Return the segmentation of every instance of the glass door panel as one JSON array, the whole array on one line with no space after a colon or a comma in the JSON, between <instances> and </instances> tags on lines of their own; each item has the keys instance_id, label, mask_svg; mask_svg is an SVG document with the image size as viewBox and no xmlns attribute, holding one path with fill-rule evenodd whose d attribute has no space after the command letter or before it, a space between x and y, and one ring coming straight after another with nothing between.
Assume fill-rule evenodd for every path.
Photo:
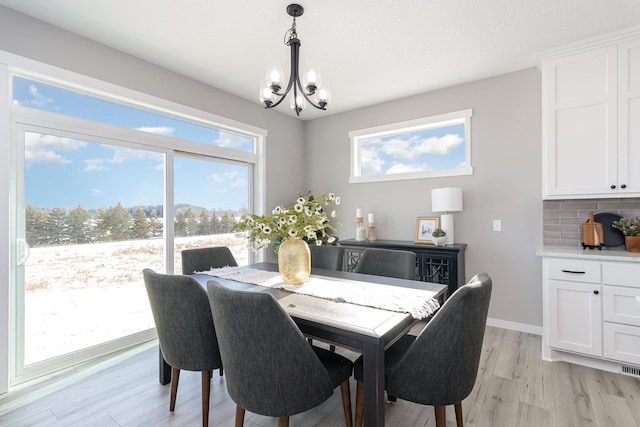
<instances>
[{"instance_id":1,"label":"glass door panel","mask_svg":"<svg viewBox=\"0 0 640 427\"><path fill-rule=\"evenodd\" d=\"M239 163L224 162L219 159L201 156L195 157L180 156L176 155L174 159L174 197L175 205L174 234L175 238L174 271L178 274L182 273L181 258L181 251L185 249L215 246L229 246L239 266L248 264L249 252L245 238L238 237L231 230L238 217L249 211L251 169L250 165Z\"/></svg>"},{"instance_id":2,"label":"glass door panel","mask_svg":"<svg viewBox=\"0 0 640 427\"><path fill-rule=\"evenodd\" d=\"M29 248L28 256L23 265L18 267L18 290L22 285L23 311L19 310L17 345L23 349L22 357L18 356L18 371L28 370L30 366L56 359L55 364L64 365L64 356L97 346L111 345L118 340L154 327L142 276L142 269L149 268L164 272L163 238L164 154L140 149L85 140L80 134L70 137L27 131L24 135L24 199L18 216L18 224L24 223L24 236Z\"/></svg>"}]
</instances>

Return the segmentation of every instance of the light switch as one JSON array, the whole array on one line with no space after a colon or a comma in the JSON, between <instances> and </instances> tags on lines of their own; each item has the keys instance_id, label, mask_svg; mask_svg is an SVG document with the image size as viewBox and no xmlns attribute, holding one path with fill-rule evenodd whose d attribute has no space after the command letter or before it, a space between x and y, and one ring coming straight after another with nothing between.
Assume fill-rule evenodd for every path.
<instances>
[{"instance_id":1,"label":"light switch","mask_svg":"<svg viewBox=\"0 0 640 427\"><path fill-rule=\"evenodd\" d=\"M501 220L497 219L495 220L493 220L493 231L497 231L497 232L501 231Z\"/></svg>"}]
</instances>

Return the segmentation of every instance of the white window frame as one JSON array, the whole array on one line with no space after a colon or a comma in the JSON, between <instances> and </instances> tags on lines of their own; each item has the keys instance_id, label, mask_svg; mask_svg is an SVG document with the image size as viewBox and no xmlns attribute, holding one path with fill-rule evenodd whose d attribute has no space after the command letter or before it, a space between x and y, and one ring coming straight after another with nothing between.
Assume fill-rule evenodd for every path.
<instances>
[{"instance_id":1,"label":"white window frame","mask_svg":"<svg viewBox=\"0 0 640 427\"><path fill-rule=\"evenodd\" d=\"M441 177L472 175L473 171L471 160L471 125L472 109L457 111L411 120L373 127L358 130L349 132L351 160L351 169L349 183L360 183ZM386 137L391 135L408 133L440 127L457 123L464 123L465 153L465 164L459 168L389 174L369 176L361 176L361 141L367 139L378 137Z\"/></svg>"},{"instance_id":2,"label":"white window frame","mask_svg":"<svg viewBox=\"0 0 640 427\"><path fill-rule=\"evenodd\" d=\"M222 130L255 137L255 153L249 153L146 133L140 143L149 149L167 154L166 174L165 180L172 179L173 156L178 150L231 161L253 163L252 184L249 197L250 210L262 215L266 208L266 161L265 156L266 130L189 107L26 58L0 50L0 81L0 99L6 100L0 104L0 127L2 137L7 143L0 151L0 167L0 196L6 200L14 200L10 190L13 186L14 160L15 136L19 127L36 123L40 126L51 125L52 129L61 121L73 126L80 132L94 133L98 128L107 134L111 132L116 139L135 139L142 136L135 130L125 129L42 111L11 105L13 76L17 75L46 83L77 90L103 98L168 115L209 125ZM12 342L15 343L15 302L12 293L15 288L16 273L13 260L16 253L15 241L8 231L13 216L11 203L0 205L0 238L0 267L0 271L9 272L0 282L0 365L0 394L7 392L16 375L12 351ZM263 261L262 252L252 257L251 252L249 262ZM171 199L166 202L168 209L166 215L171 215L174 206ZM167 247L173 247L173 236L168 232ZM167 261L167 269L174 263ZM166 196L172 199L172 192Z\"/></svg>"}]
</instances>

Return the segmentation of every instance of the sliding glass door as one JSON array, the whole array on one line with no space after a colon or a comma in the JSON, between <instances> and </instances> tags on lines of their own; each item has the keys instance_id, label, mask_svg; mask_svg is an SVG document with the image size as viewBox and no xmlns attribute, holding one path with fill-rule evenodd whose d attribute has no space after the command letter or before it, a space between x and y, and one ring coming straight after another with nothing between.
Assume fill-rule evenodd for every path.
<instances>
[{"instance_id":1,"label":"sliding glass door","mask_svg":"<svg viewBox=\"0 0 640 427\"><path fill-rule=\"evenodd\" d=\"M71 361L75 354L101 346L150 330L154 327L141 274L142 269L147 268L164 271L163 242L164 154L126 146L94 141L83 135L25 130L22 134L23 147L20 151L23 181L23 200L17 215L23 256L18 265L23 311L19 324L24 329L16 334L17 348L23 349L18 365L20 374L50 368L64 356Z\"/></svg>"}]
</instances>

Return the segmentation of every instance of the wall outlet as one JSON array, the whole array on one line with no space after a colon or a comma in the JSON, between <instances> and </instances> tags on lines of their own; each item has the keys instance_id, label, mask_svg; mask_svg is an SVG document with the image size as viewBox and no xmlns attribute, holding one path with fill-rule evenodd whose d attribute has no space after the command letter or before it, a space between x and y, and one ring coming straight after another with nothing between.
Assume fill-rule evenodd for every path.
<instances>
[{"instance_id":1,"label":"wall outlet","mask_svg":"<svg viewBox=\"0 0 640 427\"><path fill-rule=\"evenodd\" d=\"M495 219L497 220L493 220L493 231L499 232L500 230L501 232L501 220Z\"/></svg>"}]
</instances>

